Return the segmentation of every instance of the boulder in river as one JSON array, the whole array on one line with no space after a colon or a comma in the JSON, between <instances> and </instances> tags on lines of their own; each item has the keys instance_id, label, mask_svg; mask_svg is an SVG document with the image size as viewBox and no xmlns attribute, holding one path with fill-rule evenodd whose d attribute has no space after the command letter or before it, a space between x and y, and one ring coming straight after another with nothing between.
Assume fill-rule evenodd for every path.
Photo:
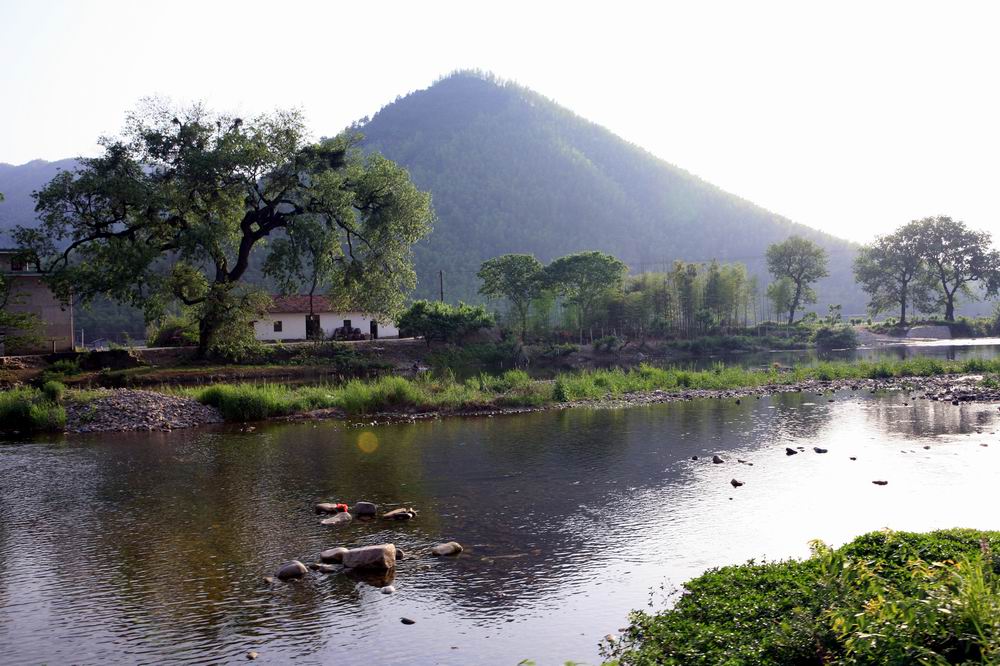
<instances>
[{"instance_id":1,"label":"boulder in river","mask_svg":"<svg viewBox=\"0 0 1000 666\"><path fill-rule=\"evenodd\" d=\"M288 580L302 577L308 572L308 568L301 562L297 560L293 560L282 565L275 573L275 577L280 580Z\"/></svg>"},{"instance_id":2,"label":"boulder in river","mask_svg":"<svg viewBox=\"0 0 1000 666\"><path fill-rule=\"evenodd\" d=\"M715 464L720 464L724 463L724 461L721 457L717 455L713 455L712 462Z\"/></svg>"},{"instance_id":3,"label":"boulder in river","mask_svg":"<svg viewBox=\"0 0 1000 666\"><path fill-rule=\"evenodd\" d=\"M345 526L351 523L352 518L351 513L343 512L341 513L337 513L320 521L322 525L337 527Z\"/></svg>"},{"instance_id":4,"label":"boulder in river","mask_svg":"<svg viewBox=\"0 0 1000 666\"><path fill-rule=\"evenodd\" d=\"M785 448L786 455L791 456L791 455L795 455L799 452L798 451L792 448L788 447Z\"/></svg>"},{"instance_id":5,"label":"boulder in river","mask_svg":"<svg viewBox=\"0 0 1000 666\"><path fill-rule=\"evenodd\" d=\"M814 446L813 448L814 452L819 454L823 454L828 452L828 449L819 447L818 446Z\"/></svg>"},{"instance_id":6,"label":"boulder in river","mask_svg":"<svg viewBox=\"0 0 1000 666\"><path fill-rule=\"evenodd\" d=\"M352 549L342 554L342 561L345 567L359 569L378 569L385 570L394 568L396 559L396 547L392 544L381 544Z\"/></svg>"},{"instance_id":7,"label":"boulder in river","mask_svg":"<svg viewBox=\"0 0 1000 666\"><path fill-rule=\"evenodd\" d=\"M360 501L355 504L353 513L354 512L358 517L373 516L377 515L378 508L376 504L365 501Z\"/></svg>"},{"instance_id":8,"label":"boulder in river","mask_svg":"<svg viewBox=\"0 0 1000 666\"><path fill-rule=\"evenodd\" d=\"M337 547L335 548L325 550L320 553L320 560L325 563L342 563L344 553L348 552L348 549L343 547Z\"/></svg>"},{"instance_id":9,"label":"boulder in river","mask_svg":"<svg viewBox=\"0 0 1000 666\"><path fill-rule=\"evenodd\" d=\"M415 621L411 619L406 617L402 617L401 619L401 623L407 625L411 625L415 624Z\"/></svg>"},{"instance_id":10,"label":"boulder in river","mask_svg":"<svg viewBox=\"0 0 1000 666\"><path fill-rule=\"evenodd\" d=\"M382 518L389 520L410 520L416 516L416 511L411 508L398 508L383 514Z\"/></svg>"},{"instance_id":11,"label":"boulder in river","mask_svg":"<svg viewBox=\"0 0 1000 666\"><path fill-rule=\"evenodd\" d=\"M458 542L451 542L443 543L436 546L431 549L432 554L436 556L442 556L457 555L465 550Z\"/></svg>"},{"instance_id":12,"label":"boulder in river","mask_svg":"<svg viewBox=\"0 0 1000 666\"><path fill-rule=\"evenodd\" d=\"M730 481L731 485L735 488L744 485L744 482L739 481L734 478Z\"/></svg>"}]
</instances>

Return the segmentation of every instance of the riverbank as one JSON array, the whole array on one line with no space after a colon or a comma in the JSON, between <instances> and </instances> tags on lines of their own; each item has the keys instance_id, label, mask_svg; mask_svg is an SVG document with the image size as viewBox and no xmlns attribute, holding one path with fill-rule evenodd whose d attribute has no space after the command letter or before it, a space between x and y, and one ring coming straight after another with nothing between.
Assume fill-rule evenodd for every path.
<instances>
[{"instance_id":1,"label":"riverbank","mask_svg":"<svg viewBox=\"0 0 1000 666\"><path fill-rule=\"evenodd\" d=\"M653 664L693 666L733 663L781 666L788 664L953 664L993 664L1000 651L1000 578L996 570L996 553L1000 552L1000 533L957 529L925 533L877 532L864 535L836 550L815 542L811 559L747 564L711 570L685 584L682 594L672 609L657 613L638 611L631 613L630 624L620 639L605 642L603 652L622 666Z\"/></svg>"},{"instance_id":2,"label":"riverbank","mask_svg":"<svg viewBox=\"0 0 1000 666\"><path fill-rule=\"evenodd\" d=\"M166 388L154 392L129 389L66 390L55 387L49 392L23 388L17 396L8 391L0 406L31 404L20 426L4 429L91 432L135 430L170 430L227 421L246 422L273 419L333 419L375 421L401 421L450 416L476 416L579 407L622 407L705 398L737 400L785 392L878 391L905 390L924 399L949 402L1000 401L1000 360L953 362L918 358L898 361L825 363L789 368L746 369L727 365L701 371L643 365L630 370L614 369L561 373L553 380L538 380L519 370L458 381L453 376L422 373L415 378L384 376L368 380L355 379L335 385L295 386L280 384L218 384L206 387ZM63 412L62 418L39 418L33 427L28 412Z\"/></svg>"}]
</instances>

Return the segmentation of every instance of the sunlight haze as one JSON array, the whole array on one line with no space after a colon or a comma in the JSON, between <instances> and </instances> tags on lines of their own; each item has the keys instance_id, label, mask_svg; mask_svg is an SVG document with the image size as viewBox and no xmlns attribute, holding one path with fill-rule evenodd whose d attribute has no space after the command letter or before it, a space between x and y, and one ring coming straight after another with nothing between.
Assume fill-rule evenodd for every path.
<instances>
[{"instance_id":1,"label":"sunlight haze","mask_svg":"<svg viewBox=\"0 0 1000 666\"><path fill-rule=\"evenodd\" d=\"M5 102L0 109L0 163L96 154L96 137L118 131L126 112L143 96L159 95L247 114L293 105L304 110L315 136L327 135L454 70L475 67L525 85L711 183L791 219L854 241L865 241L914 218L946 213L980 229L1000 232L1000 201L993 193L1000 179L1000 96L996 85L1000 48L995 36L999 10L992 3L655 3L484 3L178 2L16 2L0 0L0 86Z\"/></svg>"}]
</instances>

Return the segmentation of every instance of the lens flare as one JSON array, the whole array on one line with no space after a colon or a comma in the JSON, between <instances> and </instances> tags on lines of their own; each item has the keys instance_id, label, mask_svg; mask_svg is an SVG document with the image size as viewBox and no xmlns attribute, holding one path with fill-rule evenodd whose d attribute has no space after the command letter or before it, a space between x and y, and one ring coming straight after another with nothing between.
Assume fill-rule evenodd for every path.
<instances>
[{"instance_id":1,"label":"lens flare","mask_svg":"<svg viewBox=\"0 0 1000 666\"><path fill-rule=\"evenodd\" d=\"M378 437L373 432L367 431L363 431L358 437L357 446L363 453L370 454L376 451L379 445Z\"/></svg>"}]
</instances>

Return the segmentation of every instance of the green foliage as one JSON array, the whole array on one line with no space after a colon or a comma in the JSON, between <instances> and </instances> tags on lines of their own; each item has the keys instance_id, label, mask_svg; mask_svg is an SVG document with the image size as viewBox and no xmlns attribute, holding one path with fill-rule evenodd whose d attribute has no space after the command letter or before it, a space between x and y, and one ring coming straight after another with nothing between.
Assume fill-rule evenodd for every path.
<instances>
[{"instance_id":1,"label":"green foliage","mask_svg":"<svg viewBox=\"0 0 1000 666\"><path fill-rule=\"evenodd\" d=\"M148 325L146 338L148 347L171 347L196 345L198 341L198 323L187 317L174 315L169 315L161 320Z\"/></svg>"},{"instance_id":2,"label":"green foliage","mask_svg":"<svg viewBox=\"0 0 1000 666\"><path fill-rule=\"evenodd\" d=\"M471 333L494 325L494 320L483 306L473 306L462 303L456 306L437 301L428 301L420 300L415 302L399 317L398 324L400 331L411 335L422 336L429 342L433 340L452 342L459 341Z\"/></svg>"},{"instance_id":3,"label":"green foliage","mask_svg":"<svg viewBox=\"0 0 1000 666\"><path fill-rule=\"evenodd\" d=\"M533 255L515 254L508 254L484 261L477 275L483 283L479 292L490 298L506 298L517 312L522 339L526 336L528 316L531 303L540 295L544 285L543 265Z\"/></svg>"},{"instance_id":4,"label":"green foliage","mask_svg":"<svg viewBox=\"0 0 1000 666\"><path fill-rule=\"evenodd\" d=\"M66 386L60 382L51 380L44 383L41 388L43 395L50 401L54 403L58 403L62 402L66 390Z\"/></svg>"},{"instance_id":5,"label":"green foliage","mask_svg":"<svg viewBox=\"0 0 1000 666\"><path fill-rule=\"evenodd\" d=\"M1000 562L994 554L1000 545L1000 533L969 530L947 530L924 534L883 532L867 534L836 550L817 542L809 560L745 565L713 569L685 584L683 594L671 609L660 613L632 612L630 626L619 643L604 646L605 653L618 659L622 666L748 664L767 666L839 664L849 665L920 664L994 664L1000 655Z\"/></svg>"},{"instance_id":6,"label":"green foliage","mask_svg":"<svg viewBox=\"0 0 1000 666\"><path fill-rule=\"evenodd\" d=\"M65 427L66 415L64 408L47 397L42 391L32 388L19 388L0 392L0 430L30 432L59 431Z\"/></svg>"},{"instance_id":7,"label":"green foliage","mask_svg":"<svg viewBox=\"0 0 1000 666\"><path fill-rule=\"evenodd\" d=\"M782 242L770 245L767 250L767 259L768 269L774 278L779 281L787 280L789 293L786 308L789 314L788 323L793 324L795 312L803 305L817 302L816 294L811 285L828 275L828 264L826 251L814 242L799 236L793 236Z\"/></svg>"},{"instance_id":8,"label":"green foliage","mask_svg":"<svg viewBox=\"0 0 1000 666\"><path fill-rule=\"evenodd\" d=\"M913 222L902 227L890 235L879 237L872 243L861 248L854 262L854 274L858 283L869 296L869 311L874 317L891 307L899 307L901 323L905 324L908 310L928 309L930 294L932 290L932 279L916 229L919 223Z\"/></svg>"},{"instance_id":9,"label":"green foliage","mask_svg":"<svg viewBox=\"0 0 1000 666\"><path fill-rule=\"evenodd\" d=\"M589 322L596 306L602 297L621 289L628 269L626 265L614 256L596 251L590 251L563 256L551 262L544 270L544 279L546 287L563 296L567 303L576 307L579 313L579 325L581 329Z\"/></svg>"},{"instance_id":10,"label":"green foliage","mask_svg":"<svg viewBox=\"0 0 1000 666\"><path fill-rule=\"evenodd\" d=\"M813 332L812 339L813 343L820 349L853 349L857 347L859 343L857 335L853 327L847 326L838 326L822 325Z\"/></svg>"},{"instance_id":11,"label":"green foliage","mask_svg":"<svg viewBox=\"0 0 1000 666\"><path fill-rule=\"evenodd\" d=\"M592 346L595 351L616 352L624 346L624 341L614 335L608 335L594 341Z\"/></svg>"}]
</instances>

